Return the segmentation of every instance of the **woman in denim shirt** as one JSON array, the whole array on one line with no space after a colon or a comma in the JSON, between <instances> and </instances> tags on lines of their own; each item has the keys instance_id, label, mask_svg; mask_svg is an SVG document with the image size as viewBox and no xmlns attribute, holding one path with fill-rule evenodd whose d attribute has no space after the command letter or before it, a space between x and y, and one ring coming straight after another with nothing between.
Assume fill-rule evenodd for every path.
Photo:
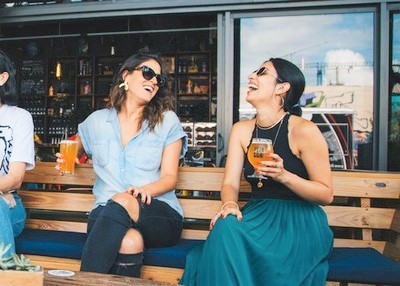
<instances>
[{"instance_id":1,"label":"woman in denim shirt","mask_svg":"<svg viewBox=\"0 0 400 286\"><path fill-rule=\"evenodd\" d=\"M81 270L102 273L109 273L140 278L144 248L164 247L176 244L180 237L182 229L183 213L174 191L177 181L179 159L183 157L187 149L186 135L177 116L172 110L174 105L173 96L166 92L166 78L162 73L161 60L155 56L139 54L128 58L115 76L110 93L109 108L94 112L78 127L79 157L84 151L92 158L96 179L93 190L96 200L88 222L88 236L83 252Z\"/></svg>"},{"instance_id":2,"label":"woman in denim shirt","mask_svg":"<svg viewBox=\"0 0 400 286\"><path fill-rule=\"evenodd\" d=\"M0 242L11 246L3 257L11 256L15 251L15 244L14 237L18 236L23 230L26 218L26 212L17 191L21 184L26 170L32 169L35 163L34 142L33 129L34 129L32 117L26 110L17 107L17 97L15 75L15 70L9 58L4 52L0 50Z\"/></svg>"}]
</instances>

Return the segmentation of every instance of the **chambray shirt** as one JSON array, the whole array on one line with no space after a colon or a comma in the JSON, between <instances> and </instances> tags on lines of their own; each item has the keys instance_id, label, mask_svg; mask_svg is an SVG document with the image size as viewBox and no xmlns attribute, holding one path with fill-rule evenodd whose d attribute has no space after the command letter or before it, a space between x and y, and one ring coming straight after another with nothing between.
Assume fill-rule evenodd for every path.
<instances>
[{"instance_id":1,"label":"chambray shirt","mask_svg":"<svg viewBox=\"0 0 400 286\"><path fill-rule=\"evenodd\" d=\"M120 124L115 109L103 109L94 112L83 122L78 127L78 133L81 139L86 153L92 158L94 170L96 174L96 178L93 190L96 200L93 208L106 203L115 194L123 192L129 186L141 186L152 183L160 178L160 169L163 149L168 145L182 138L183 143L180 158L184 156L187 150L187 136L183 129L179 120L175 113L171 111L167 111L164 115L164 119L161 124L157 124L154 130L150 131L147 120L143 122L141 130L132 138L124 148L122 145ZM175 189L156 197L159 200L165 202L183 216L183 212L181 207L175 194Z\"/></svg>"}]
</instances>

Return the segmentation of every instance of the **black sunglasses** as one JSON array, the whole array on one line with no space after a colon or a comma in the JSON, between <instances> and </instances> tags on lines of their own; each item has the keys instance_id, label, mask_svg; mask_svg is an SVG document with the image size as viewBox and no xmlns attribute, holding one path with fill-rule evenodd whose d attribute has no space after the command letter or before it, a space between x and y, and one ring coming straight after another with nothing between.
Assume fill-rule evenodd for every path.
<instances>
[{"instance_id":1,"label":"black sunglasses","mask_svg":"<svg viewBox=\"0 0 400 286\"><path fill-rule=\"evenodd\" d=\"M255 72L257 76L260 76L266 73L272 76L280 82L283 83L284 81L270 72L268 68L264 67L262 67L259 69L254 71L253 73Z\"/></svg>"},{"instance_id":2,"label":"black sunglasses","mask_svg":"<svg viewBox=\"0 0 400 286\"><path fill-rule=\"evenodd\" d=\"M157 86L160 87L160 88L165 86L167 82L166 76L162 74L156 74L154 71L154 70L147 66L144 65L136 68L134 69L136 70L142 70L142 74L143 76L146 80L150 80L154 77L156 77L157 81Z\"/></svg>"}]
</instances>

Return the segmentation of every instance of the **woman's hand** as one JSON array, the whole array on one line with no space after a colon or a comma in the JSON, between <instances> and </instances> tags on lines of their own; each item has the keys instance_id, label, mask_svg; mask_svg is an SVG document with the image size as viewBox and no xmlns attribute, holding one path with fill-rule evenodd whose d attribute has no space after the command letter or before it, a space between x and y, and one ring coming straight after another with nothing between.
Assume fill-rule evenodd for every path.
<instances>
[{"instance_id":1,"label":"woman's hand","mask_svg":"<svg viewBox=\"0 0 400 286\"><path fill-rule=\"evenodd\" d=\"M60 173L60 175L64 175L64 173L62 169L62 164L66 163L65 162L64 158L63 160L63 155L60 153L58 152L54 155L57 157L56 161L57 163L55 167L55 169L59 171ZM76 157L75 162L76 164L80 164L80 160L77 158Z\"/></svg>"},{"instance_id":2,"label":"woman's hand","mask_svg":"<svg viewBox=\"0 0 400 286\"><path fill-rule=\"evenodd\" d=\"M10 208L14 208L16 206L16 202L12 193L5 193L2 195L2 199L4 199L9 206Z\"/></svg>"},{"instance_id":3,"label":"woman's hand","mask_svg":"<svg viewBox=\"0 0 400 286\"><path fill-rule=\"evenodd\" d=\"M130 186L125 191L125 193L129 193L130 194L134 197L137 198L140 194L140 199L142 203L147 203L149 206L151 203L152 197L150 192L144 188L140 187Z\"/></svg>"},{"instance_id":4,"label":"woman's hand","mask_svg":"<svg viewBox=\"0 0 400 286\"><path fill-rule=\"evenodd\" d=\"M220 217L225 218L230 214L236 216L239 221L243 220L242 219L242 214L237 205L232 204L232 205L229 204L218 212L215 215L212 219L209 226L209 230L211 231L216 222Z\"/></svg>"},{"instance_id":5,"label":"woman's hand","mask_svg":"<svg viewBox=\"0 0 400 286\"><path fill-rule=\"evenodd\" d=\"M259 162L259 164L256 170L256 172L260 175L272 178L277 181L281 181L282 176L286 173L283 160L278 154L272 153L269 155L272 159L273 160L263 161Z\"/></svg>"}]
</instances>

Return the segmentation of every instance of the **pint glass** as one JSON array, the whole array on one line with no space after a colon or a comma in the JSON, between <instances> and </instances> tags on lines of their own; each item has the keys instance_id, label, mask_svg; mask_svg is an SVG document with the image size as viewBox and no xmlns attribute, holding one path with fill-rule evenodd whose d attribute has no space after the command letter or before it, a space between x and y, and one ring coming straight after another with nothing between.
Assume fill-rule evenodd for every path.
<instances>
[{"instance_id":1,"label":"pint glass","mask_svg":"<svg viewBox=\"0 0 400 286\"><path fill-rule=\"evenodd\" d=\"M60 152L62 155L63 160L64 158L64 163L61 164L61 172L67 174L72 174L74 173L75 163L77 156L78 147L78 143L77 141L69 140L64 140L59 143L60 145Z\"/></svg>"},{"instance_id":2,"label":"pint glass","mask_svg":"<svg viewBox=\"0 0 400 286\"><path fill-rule=\"evenodd\" d=\"M247 156L249 161L254 168L256 168L259 162L262 161L268 161L273 159L267 154L274 153L272 141L269 139L257 138L253 138L252 142L247 153ZM258 175L254 170L253 174L248 176L248 177L253 178L257 178L268 179L268 178Z\"/></svg>"}]
</instances>

